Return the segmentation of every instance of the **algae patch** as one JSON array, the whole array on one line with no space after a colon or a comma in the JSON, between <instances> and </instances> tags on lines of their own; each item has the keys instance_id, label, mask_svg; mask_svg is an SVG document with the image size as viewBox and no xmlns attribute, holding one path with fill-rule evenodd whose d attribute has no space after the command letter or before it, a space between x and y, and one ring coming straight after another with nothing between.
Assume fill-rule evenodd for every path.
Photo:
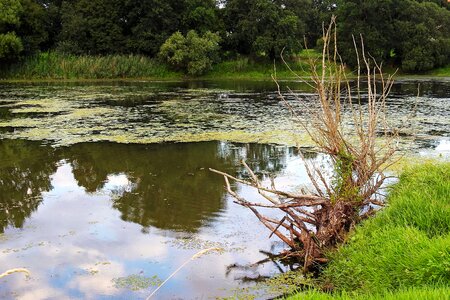
<instances>
[{"instance_id":1,"label":"algae patch","mask_svg":"<svg viewBox=\"0 0 450 300\"><path fill-rule=\"evenodd\" d=\"M224 252L240 252L246 249L236 246L232 243L228 242L221 242L205 240L195 237L185 237L179 238L173 240L169 240L163 243L168 244L172 247L175 247L179 249L190 250L200 250L213 248L220 249L220 251L216 251L220 254Z\"/></svg>"},{"instance_id":2,"label":"algae patch","mask_svg":"<svg viewBox=\"0 0 450 300\"><path fill-rule=\"evenodd\" d=\"M159 286L163 281L155 275L151 277L147 277L142 275L134 274L126 277L114 278L112 281L115 287L119 289L126 289L130 290L135 291L146 289L153 286Z\"/></svg>"},{"instance_id":3,"label":"algae patch","mask_svg":"<svg viewBox=\"0 0 450 300\"><path fill-rule=\"evenodd\" d=\"M114 93L97 92L92 86L83 91L84 87L67 89L44 89L37 95L34 88L20 96L12 92L16 96L5 99L0 94L3 109L8 109L8 119L0 119L0 128L13 128L0 134L0 138L17 138L33 140L47 140L56 145L68 145L83 142L107 141L125 143L195 142L200 141L223 140L238 142L274 143L288 145L297 145L303 138L302 133L296 129L285 108L277 102L267 101L267 95L256 93L243 94L238 97L222 98L220 92L215 90L191 89L160 93L145 97L145 91L118 86L114 88Z\"/></svg>"},{"instance_id":4,"label":"algae patch","mask_svg":"<svg viewBox=\"0 0 450 300\"><path fill-rule=\"evenodd\" d=\"M277 299L283 299L281 296L290 295L303 289L313 286L313 280L300 274L299 272L293 271L288 271L288 272L275 275L272 277L258 282L254 285L231 290L229 291L235 295L222 299L243 299L247 300L272 298Z\"/></svg>"},{"instance_id":5,"label":"algae patch","mask_svg":"<svg viewBox=\"0 0 450 300\"><path fill-rule=\"evenodd\" d=\"M83 142L108 141L122 143L194 142L218 140L247 143L269 143L304 147L311 146L312 142L284 105L278 101L275 92L247 91L243 92L197 87L185 87L181 84L169 86L155 84L145 85L116 85L32 86L14 85L3 87L0 91L0 104L2 112L0 116L0 138L39 140L49 141L54 145L70 145ZM445 98L437 98L403 96L390 98L386 105L389 125L393 128L400 128L402 137L400 147L418 150L426 143L431 143L449 134L450 118L450 102ZM290 96L286 99L306 124L314 118L314 110L317 106L312 95L307 92L297 92L298 98ZM345 125L352 131L351 119L346 111L349 122ZM413 110L415 115L410 117Z\"/></svg>"}]
</instances>

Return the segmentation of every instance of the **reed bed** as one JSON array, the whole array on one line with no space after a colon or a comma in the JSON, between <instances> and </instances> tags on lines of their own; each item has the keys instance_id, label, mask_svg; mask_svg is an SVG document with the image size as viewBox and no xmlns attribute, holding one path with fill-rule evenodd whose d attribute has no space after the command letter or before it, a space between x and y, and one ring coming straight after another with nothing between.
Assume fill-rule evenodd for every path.
<instances>
[{"instance_id":1,"label":"reed bed","mask_svg":"<svg viewBox=\"0 0 450 300\"><path fill-rule=\"evenodd\" d=\"M169 70L167 66L156 60L140 55L113 55L101 56L64 54L53 51L51 52L43 52L27 58L17 63L4 68L0 72L0 77L10 79L109 79L132 78L170 78L180 76L180 74Z\"/></svg>"}]
</instances>

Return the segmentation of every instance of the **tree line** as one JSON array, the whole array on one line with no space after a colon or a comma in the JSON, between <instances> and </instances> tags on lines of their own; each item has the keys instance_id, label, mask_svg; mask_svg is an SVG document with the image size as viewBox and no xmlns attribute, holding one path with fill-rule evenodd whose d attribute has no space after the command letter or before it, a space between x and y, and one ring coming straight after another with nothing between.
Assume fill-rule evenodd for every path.
<instances>
[{"instance_id":1,"label":"tree line","mask_svg":"<svg viewBox=\"0 0 450 300\"><path fill-rule=\"evenodd\" d=\"M14 0L0 0L0 63L10 63L42 51L54 50L62 53L82 55L136 54L161 58L176 68L182 68L193 74L200 73L218 59L232 59L242 55L258 59L272 60L278 57L283 49L286 55L296 54L306 46L310 48L320 47L323 23L330 19L333 14L337 16L340 52L344 61L351 66L354 59L352 35L363 35L367 51L376 59L409 72L420 72L450 64L450 6L446 0L423 1L419 0L214 0Z\"/></svg>"}]
</instances>

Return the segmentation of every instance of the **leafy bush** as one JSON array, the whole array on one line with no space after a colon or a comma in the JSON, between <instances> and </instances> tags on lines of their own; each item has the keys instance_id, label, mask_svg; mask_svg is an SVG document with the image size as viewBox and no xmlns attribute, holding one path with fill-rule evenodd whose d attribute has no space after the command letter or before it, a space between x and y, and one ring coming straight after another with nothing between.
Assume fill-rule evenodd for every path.
<instances>
[{"instance_id":1,"label":"leafy bush","mask_svg":"<svg viewBox=\"0 0 450 300\"><path fill-rule=\"evenodd\" d=\"M9 32L5 34L0 34L0 59L4 58L13 57L17 56L23 49L23 46L21 41L19 37L17 37L15 33L11 32Z\"/></svg>"},{"instance_id":2,"label":"leafy bush","mask_svg":"<svg viewBox=\"0 0 450 300\"><path fill-rule=\"evenodd\" d=\"M23 9L21 3L17 0L0 0L0 60L15 57L23 50L23 45L21 40L11 28L12 28L19 23L19 15Z\"/></svg>"},{"instance_id":3,"label":"leafy bush","mask_svg":"<svg viewBox=\"0 0 450 300\"><path fill-rule=\"evenodd\" d=\"M218 56L219 45L220 37L216 34L208 31L204 35L200 36L194 31L192 30L187 33L186 37L179 32L175 33L167 39L165 43L161 46L159 54L161 58L174 68L185 72L191 75L201 75L211 69L213 63L217 60Z\"/></svg>"}]
</instances>

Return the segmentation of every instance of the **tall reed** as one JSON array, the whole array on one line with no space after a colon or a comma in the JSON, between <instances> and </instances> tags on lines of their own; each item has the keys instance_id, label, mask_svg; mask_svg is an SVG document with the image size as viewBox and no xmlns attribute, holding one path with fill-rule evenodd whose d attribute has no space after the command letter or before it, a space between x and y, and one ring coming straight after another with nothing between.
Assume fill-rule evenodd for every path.
<instances>
[{"instance_id":1,"label":"tall reed","mask_svg":"<svg viewBox=\"0 0 450 300\"><path fill-rule=\"evenodd\" d=\"M4 68L0 72L0 78L17 79L106 79L129 78L149 78L153 77L162 78L176 77L181 75L169 70L166 65L156 60L140 55L113 55L101 56L64 54L54 51L49 52L43 52L27 58L22 61Z\"/></svg>"}]
</instances>

